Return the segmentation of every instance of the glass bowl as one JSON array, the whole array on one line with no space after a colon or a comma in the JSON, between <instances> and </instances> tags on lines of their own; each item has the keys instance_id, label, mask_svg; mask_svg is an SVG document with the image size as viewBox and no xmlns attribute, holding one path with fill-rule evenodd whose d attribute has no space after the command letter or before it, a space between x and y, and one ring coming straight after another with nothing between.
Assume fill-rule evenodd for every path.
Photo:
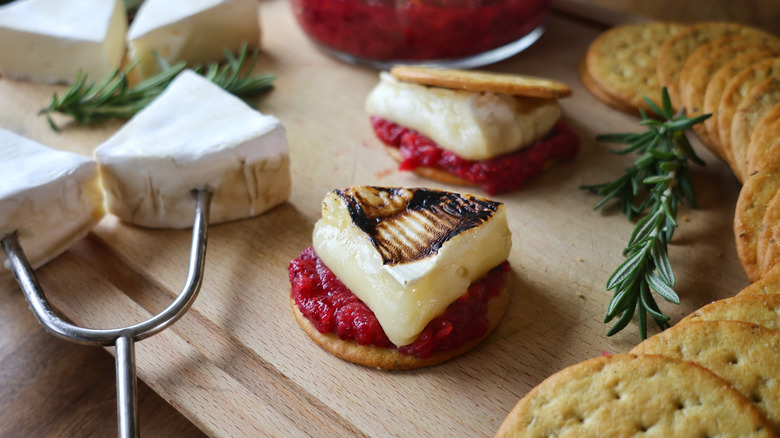
<instances>
[{"instance_id":1,"label":"glass bowl","mask_svg":"<svg viewBox=\"0 0 780 438\"><path fill-rule=\"evenodd\" d=\"M499 61L520 52L535 42L543 33L545 21L550 12L551 0L290 0L295 15L304 32L323 50L344 61L383 69L396 64L421 64L457 68L471 68Z\"/></svg>"}]
</instances>

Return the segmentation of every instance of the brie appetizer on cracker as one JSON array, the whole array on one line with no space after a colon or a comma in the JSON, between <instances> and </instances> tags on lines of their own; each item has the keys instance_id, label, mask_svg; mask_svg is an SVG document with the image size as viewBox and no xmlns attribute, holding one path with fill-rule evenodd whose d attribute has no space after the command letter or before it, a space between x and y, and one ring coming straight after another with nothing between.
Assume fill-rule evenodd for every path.
<instances>
[{"instance_id":1,"label":"brie appetizer on cracker","mask_svg":"<svg viewBox=\"0 0 780 438\"><path fill-rule=\"evenodd\" d=\"M478 196L421 188L390 188L357 186L331 192L324 198L321 219L315 224L312 247L291 263L292 305L298 321L311 337L327 350L347 360L369 366L392 369L417 367L441 362L470 349L493 330L503 314L509 295L505 287L506 261L512 244L504 205ZM332 314L340 320L332 330L322 323ZM310 264L312 257L327 268L314 274ZM458 300L466 300L460 309L452 312L450 307ZM315 284L306 279L312 275L320 275ZM471 291L474 284L480 284L479 292ZM374 352L365 357L360 351Z\"/></svg>"}]
</instances>

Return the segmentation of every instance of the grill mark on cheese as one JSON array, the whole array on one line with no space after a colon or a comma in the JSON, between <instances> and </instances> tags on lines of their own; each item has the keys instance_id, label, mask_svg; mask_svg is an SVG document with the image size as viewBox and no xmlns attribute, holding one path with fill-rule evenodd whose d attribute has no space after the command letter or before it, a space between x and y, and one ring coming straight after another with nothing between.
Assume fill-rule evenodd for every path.
<instances>
[{"instance_id":1,"label":"grill mark on cheese","mask_svg":"<svg viewBox=\"0 0 780 438\"><path fill-rule=\"evenodd\" d=\"M455 193L417 188L413 189L370 187L357 187L335 191L345 203L353 223L369 236L370 240L381 256L385 265L396 265L417 261L436 254L445 242L465 231L488 221L501 203L470 195L466 196Z\"/></svg>"}]
</instances>

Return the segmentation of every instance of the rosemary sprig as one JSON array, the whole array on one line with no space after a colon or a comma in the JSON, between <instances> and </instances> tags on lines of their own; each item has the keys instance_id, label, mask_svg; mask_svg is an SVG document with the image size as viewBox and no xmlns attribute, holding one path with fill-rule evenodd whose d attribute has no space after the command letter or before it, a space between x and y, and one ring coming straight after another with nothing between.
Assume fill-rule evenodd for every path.
<instances>
[{"instance_id":1,"label":"rosemary sprig","mask_svg":"<svg viewBox=\"0 0 780 438\"><path fill-rule=\"evenodd\" d=\"M80 125L94 125L102 123L111 118L129 119L163 92L170 83L187 65L182 61L171 66L161 58L156 57L162 68L161 72L133 86L129 86L128 75L135 65L131 65L124 71L116 71L97 82L88 83L86 75L79 72L74 81L60 98L55 92L48 107L41 110L40 114L46 115L52 130L59 131L58 127L51 118L51 113L56 112L72 116L75 122ZM252 75L258 56L258 50L254 49L250 58L248 46L244 43L237 56L225 50L226 62L222 65L213 62L205 67L196 66L192 69L207 78L227 91L241 98L253 97L266 92L272 88L273 75Z\"/></svg>"},{"instance_id":2,"label":"rosemary sprig","mask_svg":"<svg viewBox=\"0 0 780 438\"><path fill-rule=\"evenodd\" d=\"M653 291L669 302L679 304L679 298L673 289L675 279L668 255L667 246L678 224L676 219L678 207L687 200L692 208L696 208L695 195L688 171L688 161L704 166L703 161L697 156L685 135L684 131L708 118L710 114L690 118L674 113L666 87L662 93L662 109L648 99L644 99L651 111L666 119L662 121L650 117L641 109L641 124L649 129L645 132L601 135L597 137L597 141L628 144L626 148L611 151L618 154L638 153L639 157L624 175L611 182L580 187L600 195L602 199L594 205L594 211L615 198L628 219L645 214L637 223L623 252L626 259L607 280L606 290L613 290L613 296L608 306L604 322L608 323L618 316L617 321L606 335L611 336L625 328L636 313L642 340L647 338L647 315L651 317L662 330L668 328L669 317L661 312L651 292Z\"/></svg>"}]
</instances>

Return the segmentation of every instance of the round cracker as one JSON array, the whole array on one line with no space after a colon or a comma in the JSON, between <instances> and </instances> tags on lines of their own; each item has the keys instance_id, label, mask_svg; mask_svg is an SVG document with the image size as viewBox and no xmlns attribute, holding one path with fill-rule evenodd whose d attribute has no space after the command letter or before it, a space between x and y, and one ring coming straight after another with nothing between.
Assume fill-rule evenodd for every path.
<instances>
[{"instance_id":1,"label":"round cracker","mask_svg":"<svg viewBox=\"0 0 780 438\"><path fill-rule=\"evenodd\" d=\"M773 330L780 330L780 294L744 294L715 301L702 307L681 320L678 324L682 324L694 321L721 321L725 320L746 322L758 325Z\"/></svg>"},{"instance_id":2,"label":"round cracker","mask_svg":"<svg viewBox=\"0 0 780 438\"><path fill-rule=\"evenodd\" d=\"M571 366L550 376L532 390L515 405L498 430L496 437L622 437L637 436L670 437L736 436L743 437L775 436L770 425L753 404L723 380L704 368L680 360L654 355L619 354L594 358Z\"/></svg>"},{"instance_id":3,"label":"round cracker","mask_svg":"<svg viewBox=\"0 0 780 438\"><path fill-rule=\"evenodd\" d=\"M396 349L375 347L371 345L362 345L355 341L341 339L333 333L322 333L301 313L291 296L290 300L291 308L297 322L307 335L326 351L341 359L357 364L383 370L404 370L436 365L461 355L472 349L494 331L504 314L510 299L510 294L508 285L509 279L508 273L505 273L502 287L498 295L489 300L487 309L488 329L484 335L467 343L456 349L434 353L429 358L423 359L399 353Z\"/></svg>"},{"instance_id":4,"label":"round cracker","mask_svg":"<svg viewBox=\"0 0 780 438\"><path fill-rule=\"evenodd\" d=\"M632 354L656 354L694 363L709 370L730 383L743 395L754 403L776 430L780 430L780 382L776 381L780 373L780 332L749 323L737 321L697 321L677 325L647 339L631 350Z\"/></svg>"},{"instance_id":5,"label":"round cracker","mask_svg":"<svg viewBox=\"0 0 780 438\"><path fill-rule=\"evenodd\" d=\"M711 80L707 83L704 96L703 113L709 113L713 115L702 123L707 136L717 142L721 154L725 159L727 156L720 141L718 121L718 106L725 89L732 78L755 63L760 61L777 55L770 51L758 51L743 54L723 64L712 76Z\"/></svg>"},{"instance_id":6,"label":"round cracker","mask_svg":"<svg viewBox=\"0 0 780 438\"><path fill-rule=\"evenodd\" d=\"M678 109L682 104L679 83L679 77L686 60L698 47L713 40L731 35L755 35L771 37L771 34L752 27L737 23L721 22L703 22L686 27L666 40L659 51L657 66L657 74L661 85L667 87L673 105Z\"/></svg>"},{"instance_id":7,"label":"round cracker","mask_svg":"<svg viewBox=\"0 0 780 438\"><path fill-rule=\"evenodd\" d=\"M586 89L596 98L607 105L613 108L636 116L638 112L636 108L621 101L609 94L606 90L602 89L598 83L592 78L588 72L585 59L582 59L578 64L578 75L581 82Z\"/></svg>"},{"instance_id":8,"label":"round cracker","mask_svg":"<svg viewBox=\"0 0 780 438\"><path fill-rule=\"evenodd\" d=\"M774 157L765 156L764 161L768 163L747 178L740 192L736 205L734 221L734 231L738 256L748 279L753 283L761 277L761 271L757 262L757 243L767 206L780 188L780 167Z\"/></svg>"},{"instance_id":9,"label":"round cracker","mask_svg":"<svg viewBox=\"0 0 780 438\"><path fill-rule=\"evenodd\" d=\"M444 170L431 167L415 167L413 172L423 177L446 184L465 186L479 186L477 184L465 179L456 176ZM399 149L400 148L384 145L385 150L389 156L399 163L404 161Z\"/></svg>"},{"instance_id":10,"label":"round cracker","mask_svg":"<svg viewBox=\"0 0 780 438\"><path fill-rule=\"evenodd\" d=\"M488 92L501 93L518 96L544 98L561 98L571 95L571 90L566 84L553 80L529 76L466 70L440 69L428 67L410 66L394 66L389 72L398 80L430 86L477 92Z\"/></svg>"},{"instance_id":11,"label":"round cracker","mask_svg":"<svg viewBox=\"0 0 780 438\"><path fill-rule=\"evenodd\" d=\"M680 31L684 27L676 23L658 22L631 24L614 27L603 33L590 44L586 56L586 64L589 75L601 89L622 103L632 108L648 108L642 97L646 97L662 108L661 91L656 71L656 63L660 49L666 39Z\"/></svg>"},{"instance_id":12,"label":"round cracker","mask_svg":"<svg viewBox=\"0 0 780 438\"><path fill-rule=\"evenodd\" d=\"M757 125L775 106L780 105L780 76L775 75L753 86L736 109L731 124L730 150L733 157L733 162L738 178L743 182L747 172L747 151L752 133Z\"/></svg>"},{"instance_id":13,"label":"round cracker","mask_svg":"<svg viewBox=\"0 0 780 438\"><path fill-rule=\"evenodd\" d=\"M759 233L757 245L757 262L762 275L769 272L776 265L780 262L780 192L773 196L767 207L762 220L762 227Z\"/></svg>"},{"instance_id":14,"label":"round cracker","mask_svg":"<svg viewBox=\"0 0 780 438\"><path fill-rule=\"evenodd\" d=\"M746 155L746 171L748 175L754 172L757 168L761 159L768 154L774 156L780 152L780 120L780 105L777 105L764 116L752 132Z\"/></svg>"},{"instance_id":15,"label":"round cracker","mask_svg":"<svg viewBox=\"0 0 780 438\"><path fill-rule=\"evenodd\" d=\"M705 92L710 81L719 69L728 62L742 55L759 52L767 52L763 46L743 45L723 45L724 40L732 43L743 42L749 37L739 36L731 36L714 41L697 49L696 53L717 42L721 42L721 47L701 54L696 63L686 62L680 81L681 85L682 100L688 117L696 117L704 113ZM693 130L707 148L724 161L725 160L718 136L709 135L705 126L706 122L692 126ZM773 53L780 54L780 49ZM689 61L695 56L691 55Z\"/></svg>"}]
</instances>

